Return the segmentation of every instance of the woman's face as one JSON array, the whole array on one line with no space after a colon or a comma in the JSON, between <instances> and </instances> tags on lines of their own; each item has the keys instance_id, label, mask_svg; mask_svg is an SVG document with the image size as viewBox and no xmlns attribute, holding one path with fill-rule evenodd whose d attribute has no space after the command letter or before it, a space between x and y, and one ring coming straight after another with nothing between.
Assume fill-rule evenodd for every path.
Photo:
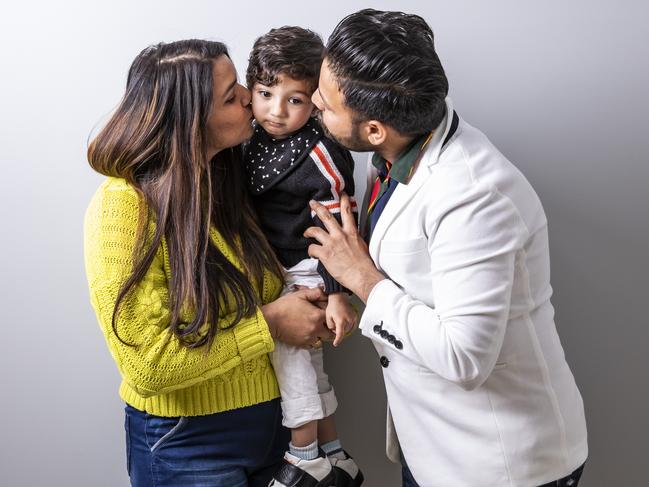
<instances>
[{"instance_id":1,"label":"woman's face","mask_svg":"<svg viewBox=\"0 0 649 487\"><path fill-rule=\"evenodd\" d=\"M212 157L221 150L236 146L252 136L252 112L250 106L250 92L237 82L237 75L233 64L229 57L222 55L213 62L213 100L207 124L208 158Z\"/></svg>"}]
</instances>

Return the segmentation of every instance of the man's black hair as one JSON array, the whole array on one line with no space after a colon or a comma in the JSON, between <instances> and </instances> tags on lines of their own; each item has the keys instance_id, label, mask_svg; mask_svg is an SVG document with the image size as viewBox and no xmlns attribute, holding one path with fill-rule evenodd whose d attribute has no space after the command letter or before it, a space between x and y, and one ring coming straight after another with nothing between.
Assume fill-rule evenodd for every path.
<instances>
[{"instance_id":1,"label":"man's black hair","mask_svg":"<svg viewBox=\"0 0 649 487\"><path fill-rule=\"evenodd\" d=\"M346 105L354 111L356 121L373 119L389 125L403 135L419 135L433 130L442 120L446 111L445 98L448 92L448 82L443 68L434 48L434 37L431 29L422 17L401 12L388 12L365 9L345 17L337 26L328 41L325 57L343 95Z\"/></svg>"}]
</instances>

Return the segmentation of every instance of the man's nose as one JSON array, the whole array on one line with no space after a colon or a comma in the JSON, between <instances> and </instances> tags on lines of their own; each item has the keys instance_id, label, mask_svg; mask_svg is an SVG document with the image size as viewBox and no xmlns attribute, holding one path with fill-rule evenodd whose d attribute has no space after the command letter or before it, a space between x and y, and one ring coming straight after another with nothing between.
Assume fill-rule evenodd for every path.
<instances>
[{"instance_id":1,"label":"man's nose","mask_svg":"<svg viewBox=\"0 0 649 487\"><path fill-rule=\"evenodd\" d=\"M321 99L319 95L319 91L317 88L313 93L311 98L312 102L317 108L318 110L322 110L322 106Z\"/></svg>"}]
</instances>

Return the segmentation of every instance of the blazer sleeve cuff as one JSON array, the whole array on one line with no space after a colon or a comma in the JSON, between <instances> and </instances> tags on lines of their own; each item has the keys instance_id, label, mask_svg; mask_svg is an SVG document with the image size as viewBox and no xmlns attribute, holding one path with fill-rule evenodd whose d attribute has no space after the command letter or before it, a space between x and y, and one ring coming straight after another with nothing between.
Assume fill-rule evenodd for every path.
<instances>
[{"instance_id":1,"label":"blazer sleeve cuff","mask_svg":"<svg viewBox=\"0 0 649 487\"><path fill-rule=\"evenodd\" d=\"M372 339L376 339L377 335L373 332L374 326L380 326L383 319L383 310L382 305L386 302L390 302L395 291L400 291L394 282L387 278L378 282L371 290L367 300L365 309L361 318L359 328L364 336Z\"/></svg>"}]
</instances>

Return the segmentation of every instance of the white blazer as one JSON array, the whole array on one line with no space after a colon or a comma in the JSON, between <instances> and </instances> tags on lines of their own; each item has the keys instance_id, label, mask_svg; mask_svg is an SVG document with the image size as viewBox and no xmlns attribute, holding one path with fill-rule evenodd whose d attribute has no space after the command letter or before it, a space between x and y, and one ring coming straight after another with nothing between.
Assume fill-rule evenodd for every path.
<instances>
[{"instance_id":1,"label":"white blazer","mask_svg":"<svg viewBox=\"0 0 649 487\"><path fill-rule=\"evenodd\" d=\"M540 200L524 176L480 132L460 119L455 133L443 148L453 114L452 102L447 99L447 115L424 152L409 183L398 185L377 223L369 245L370 255L388 279L377 284L370 294L360 325L363 335L371 339L380 357L388 399L388 456L396 462L400 445L407 463L420 487L445 487L536 486L564 477L580 466L587 458L586 426L582 399L566 360L553 320L547 223ZM376 171L370 166L370 181Z\"/></svg>"}]
</instances>

